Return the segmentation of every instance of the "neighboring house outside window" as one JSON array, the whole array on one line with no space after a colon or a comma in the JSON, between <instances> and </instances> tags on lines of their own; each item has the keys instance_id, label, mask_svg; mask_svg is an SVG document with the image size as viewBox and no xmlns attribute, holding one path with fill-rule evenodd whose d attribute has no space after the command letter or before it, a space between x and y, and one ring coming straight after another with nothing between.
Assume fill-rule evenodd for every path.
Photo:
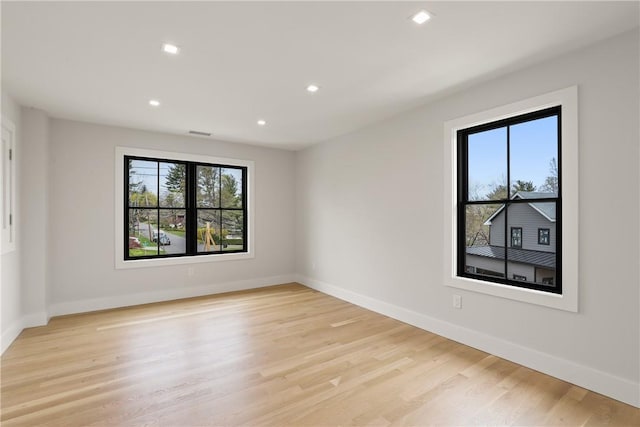
<instances>
[{"instance_id":1,"label":"neighboring house outside window","mask_svg":"<svg viewBox=\"0 0 640 427\"><path fill-rule=\"evenodd\" d=\"M556 214L555 208L552 204L531 202L512 206L510 221L519 222L530 224L529 228L512 227L508 263L508 270L512 272L511 276L514 280L525 281L527 277L543 285L552 285L555 278L556 262L555 248L535 241L535 231L542 226L547 230L555 232ZM503 246L505 214L502 206L482 224L489 227L490 245L467 247L466 265L473 268L478 275L478 268L493 271L504 271L504 255L505 251ZM551 193L525 192L518 192L513 197L520 200L532 200L549 197Z\"/></svg>"}]
</instances>

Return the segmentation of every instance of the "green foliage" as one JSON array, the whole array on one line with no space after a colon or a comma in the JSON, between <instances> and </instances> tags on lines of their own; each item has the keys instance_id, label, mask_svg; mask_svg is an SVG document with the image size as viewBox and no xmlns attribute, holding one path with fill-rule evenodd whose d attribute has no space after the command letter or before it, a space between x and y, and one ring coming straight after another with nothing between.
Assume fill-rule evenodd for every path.
<instances>
[{"instance_id":1,"label":"green foliage","mask_svg":"<svg viewBox=\"0 0 640 427\"><path fill-rule=\"evenodd\" d=\"M238 193L238 184L234 176L229 174L223 174L221 177L221 195L222 207L228 208L233 207L241 207L241 199Z\"/></svg>"},{"instance_id":2,"label":"green foliage","mask_svg":"<svg viewBox=\"0 0 640 427\"><path fill-rule=\"evenodd\" d=\"M142 185L139 192L134 192L130 193L130 205L137 207L156 207L158 201L156 195L146 190L146 186Z\"/></svg>"},{"instance_id":3,"label":"green foliage","mask_svg":"<svg viewBox=\"0 0 640 427\"><path fill-rule=\"evenodd\" d=\"M211 167L198 167L198 178L197 201L199 207L214 207L237 208L241 207L241 201L239 184L233 175L225 173L221 174L221 168Z\"/></svg>"},{"instance_id":4,"label":"green foliage","mask_svg":"<svg viewBox=\"0 0 640 427\"><path fill-rule=\"evenodd\" d=\"M496 184L492 190L487 194L487 199L490 200L499 200L506 199L507 197L507 189L506 185L498 184Z\"/></svg>"},{"instance_id":5,"label":"green foliage","mask_svg":"<svg viewBox=\"0 0 640 427\"><path fill-rule=\"evenodd\" d=\"M536 190L536 189L532 181L527 181L517 180L513 185L513 191L516 192L521 191L528 192L532 192Z\"/></svg>"},{"instance_id":6,"label":"green foliage","mask_svg":"<svg viewBox=\"0 0 640 427\"><path fill-rule=\"evenodd\" d=\"M157 244L148 239L144 233L134 236L138 238L142 247L140 248L129 248L129 256L134 257L140 256L144 256L157 255ZM161 247L159 254L165 254L165 249Z\"/></svg>"},{"instance_id":7,"label":"green foliage","mask_svg":"<svg viewBox=\"0 0 640 427\"><path fill-rule=\"evenodd\" d=\"M168 190L161 193L161 202L163 207L174 207L183 208L185 205L186 170L186 165L182 164L172 164L169 169L164 182L164 187Z\"/></svg>"},{"instance_id":8,"label":"green foliage","mask_svg":"<svg viewBox=\"0 0 640 427\"><path fill-rule=\"evenodd\" d=\"M146 256L150 256L157 255L159 254L155 251L141 248L133 248L129 249L129 256L131 257ZM159 253L160 255L165 254L165 250L161 247Z\"/></svg>"},{"instance_id":9,"label":"green foliage","mask_svg":"<svg viewBox=\"0 0 640 427\"><path fill-rule=\"evenodd\" d=\"M168 173L165 179L165 185L169 192L176 193L184 195L185 191L186 179L186 165L177 163L170 165Z\"/></svg>"},{"instance_id":10,"label":"green foliage","mask_svg":"<svg viewBox=\"0 0 640 427\"><path fill-rule=\"evenodd\" d=\"M216 167L210 167L200 166L196 169L198 170L197 179L197 202L199 207L218 207L219 174L220 169Z\"/></svg>"},{"instance_id":11,"label":"green foliage","mask_svg":"<svg viewBox=\"0 0 640 427\"><path fill-rule=\"evenodd\" d=\"M243 239L224 239L223 242L223 244L228 245L242 246L244 241Z\"/></svg>"}]
</instances>

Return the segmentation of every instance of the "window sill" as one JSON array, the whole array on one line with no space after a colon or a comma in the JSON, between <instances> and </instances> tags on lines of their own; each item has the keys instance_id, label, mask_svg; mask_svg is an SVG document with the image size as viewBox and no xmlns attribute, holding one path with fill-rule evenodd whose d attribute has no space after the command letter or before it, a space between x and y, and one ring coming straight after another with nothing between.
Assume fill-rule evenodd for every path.
<instances>
[{"instance_id":1,"label":"window sill","mask_svg":"<svg viewBox=\"0 0 640 427\"><path fill-rule=\"evenodd\" d=\"M230 261L251 259L254 258L253 253L231 253L229 254L217 254L193 256L189 256L165 258L146 259L122 260L116 261L115 269L121 269L139 268L180 265L209 262Z\"/></svg>"},{"instance_id":2,"label":"window sill","mask_svg":"<svg viewBox=\"0 0 640 427\"><path fill-rule=\"evenodd\" d=\"M518 301L533 304L546 306L552 308L573 312L577 312L577 294L565 291L563 294L558 294L496 283L456 276L449 276L446 281L446 285L452 287Z\"/></svg>"}]
</instances>

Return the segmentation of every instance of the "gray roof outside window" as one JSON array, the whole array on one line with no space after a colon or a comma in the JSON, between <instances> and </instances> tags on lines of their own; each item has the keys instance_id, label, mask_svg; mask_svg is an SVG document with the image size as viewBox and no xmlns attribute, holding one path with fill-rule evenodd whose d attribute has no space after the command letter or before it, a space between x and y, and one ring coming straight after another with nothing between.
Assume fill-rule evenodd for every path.
<instances>
[{"instance_id":1,"label":"gray roof outside window","mask_svg":"<svg viewBox=\"0 0 640 427\"><path fill-rule=\"evenodd\" d=\"M550 202L541 202L537 203L533 202L528 204L551 222L556 222L556 203ZM527 200L529 199L552 198L557 197L555 193L541 192L529 192L519 191L512 196L512 200L518 198ZM491 225L491 221L504 209L504 205L503 205L498 209L485 221L485 225Z\"/></svg>"},{"instance_id":2,"label":"gray roof outside window","mask_svg":"<svg viewBox=\"0 0 640 427\"><path fill-rule=\"evenodd\" d=\"M514 262L533 265L551 269L556 269L556 254L552 252L546 252L512 248L508 248L508 260ZM469 255L473 255L504 260L505 258L505 248L497 246L476 246L474 247L467 247L465 252Z\"/></svg>"}]
</instances>

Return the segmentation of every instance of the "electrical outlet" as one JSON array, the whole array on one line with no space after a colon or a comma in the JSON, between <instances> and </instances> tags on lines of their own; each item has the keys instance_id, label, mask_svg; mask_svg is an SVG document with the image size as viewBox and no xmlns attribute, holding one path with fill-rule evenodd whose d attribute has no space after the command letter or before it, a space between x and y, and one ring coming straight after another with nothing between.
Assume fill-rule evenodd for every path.
<instances>
[{"instance_id":1,"label":"electrical outlet","mask_svg":"<svg viewBox=\"0 0 640 427\"><path fill-rule=\"evenodd\" d=\"M454 294L453 297L453 307L457 309L461 309L462 307L461 300L461 296L456 294Z\"/></svg>"},{"instance_id":2,"label":"electrical outlet","mask_svg":"<svg viewBox=\"0 0 640 427\"><path fill-rule=\"evenodd\" d=\"M315 262L312 262L311 267L312 271L315 271L316 267L316 266Z\"/></svg>"},{"instance_id":3,"label":"electrical outlet","mask_svg":"<svg viewBox=\"0 0 640 427\"><path fill-rule=\"evenodd\" d=\"M188 277L193 277L195 273L195 271L194 267L188 267L187 274L188 272Z\"/></svg>"}]
</instances>

